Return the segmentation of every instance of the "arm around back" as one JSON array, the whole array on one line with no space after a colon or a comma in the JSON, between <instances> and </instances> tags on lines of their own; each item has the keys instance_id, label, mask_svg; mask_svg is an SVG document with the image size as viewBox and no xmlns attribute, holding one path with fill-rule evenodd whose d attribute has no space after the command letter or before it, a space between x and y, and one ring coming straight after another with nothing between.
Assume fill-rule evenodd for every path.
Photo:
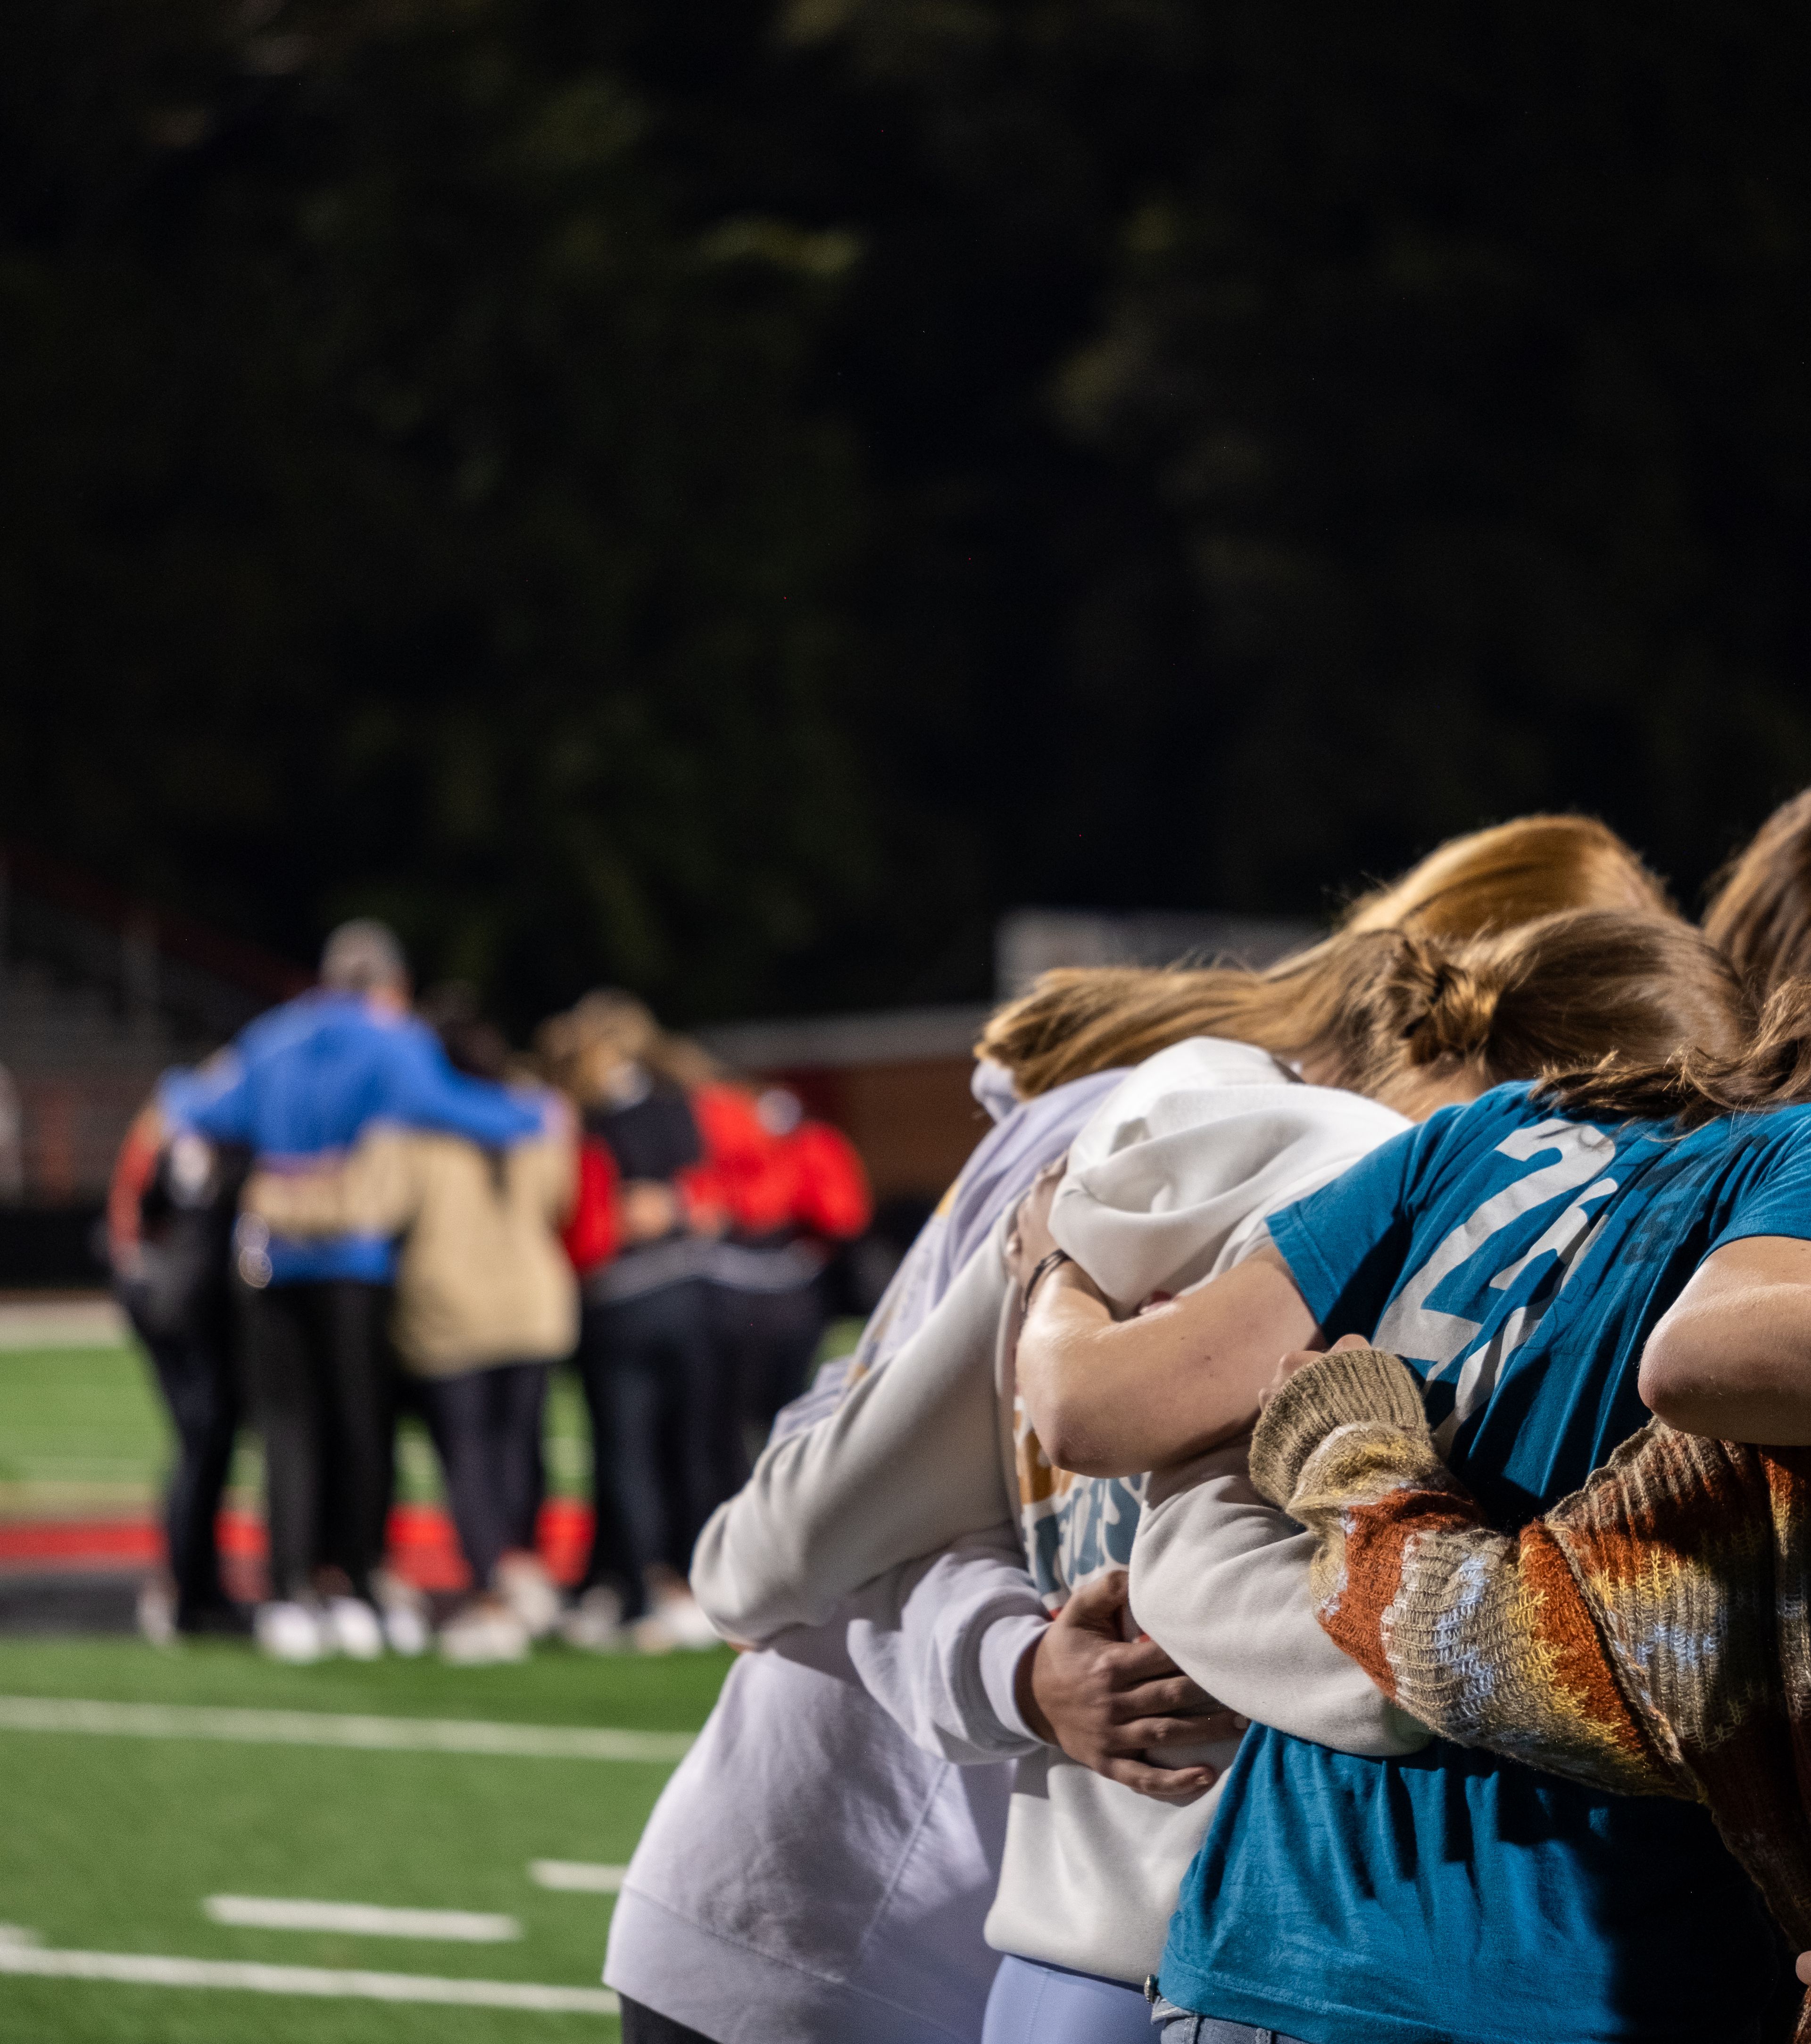
<instances>
[{"instance_id":1,"label":"arm around back","mask_svg":"<svg viewBox=\"0 0 1811 2044\"><path fill-rule=\"evenodd\" d=\"M1705 1259L1648 1338L1640 1366L1640 1389L1648 1408L1677 1430L1721 1439L1773 1446L1811 1445L1811 1242L1777 1235L1748 1237L1726 1243Z\"/></svg>"},{"instance_id":2,"label":"arm around back","mask_svg":"<svg viewBox=\"0 0 1811 2044\"><path fill-rule=\"evenodd\" d=\"M482 1146L498 1148L542 1132L548 1123L544 1103L523 1099L504 1087L455 1070L432 1034L419 1025L409 1022L384 1029L383 1099L377 1105L378 1116L459 1135Z\"/></svg>"},{"instance_id":3,"label":"arm around back","mask_svg":"<svg viewBox=\"0 0 1811 2044\"><path fill-rule=\"evenodd\" d=\"M293 1171L260 1170L248 1184L244 1197L244 1209L264 1220L277 1233L294 1237L335 1236L351 1233L394 1235L406 1228L420 1204L416 1138L402 1129L379 1128L369 1132L339 1162Z\"/></svg>"},{"instance_id":4,"label":"arm around back","mask_svg":"<svg viewBox=\"0 0 1811 2044\"><path fill-rule=\"evenodd\" d=\"M788 1626L825 1623L847 1596L884 1571L1010 1518L1013 1507L1006 1493L996 1382L997 1348L1009 1296L997 1234L978 1251L923 1326L886 1364L853 1385L831 1416L768 1447L745 1487L707 1522L693 1556L691 1584L702 1608L727 1635L757 1643Z\"/></svg>"},{"instance_id":5,"label":"arm around back","mask_svg":"<svg viewBox=\"0 0 1811 2044\"><path fill-rule=\"evenodd\" d=\"M1059 1268L1036 1289L1017 1350L1017 1377L1027 1412L1046 1451L1055 1465L1089 1476L1133 1475L1199 1453L1246 1433L1256 1416L1259 1394L1283 1353L1313 1345L1318 1334L1314 1319L1282 1256L1268 1244L1222 1275L1132 1320L1115 1320L1099 1290L1072 1264Z\"/></svg>"},{"instance_id":6,"label":"arm around back","mask_svg":"<svg viewBox=\"0 0 1811 2044\"><path fill-rule=\"evenodd\" d=\"M1131 1558L1132 1604L1137 1621L1193 1679L1229 1709L1290 1735L1364 1758L1390 1758L1419 1750L1431 1735L1393 1703L1321 1628L1309 1577L1315 1539L1264 1500L1251 1482L1242 1441L1152 1475Z\"/></svg>"},{"instance_id":7,"label":"arm around back","mask_svg":"<svg viewBox=\"0 0 1811 2044\"><path fill-rule=\"evenodd\" d=\"M905 1564L863 1587L844 1608L848 1653L864 1686L920 1749L959 1765L996 1762L1036 1752L1042 1742L1020 1713L1013 1693L1018 1663L1048 1627L1049 1617L1025 1570L1017 1527L1005 1524L961 1537L935 1556Z\"/></svg>"}]
</instances>

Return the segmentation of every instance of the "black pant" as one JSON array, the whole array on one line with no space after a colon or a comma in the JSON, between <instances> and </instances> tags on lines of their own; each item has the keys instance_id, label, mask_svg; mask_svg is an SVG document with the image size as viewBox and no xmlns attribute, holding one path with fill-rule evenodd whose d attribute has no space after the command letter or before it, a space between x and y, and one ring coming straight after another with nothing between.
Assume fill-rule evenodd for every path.
<instances>
[{"instance_id":1,"label":"black pant","mask_svg":"<svg viewBox=\"0 0 1811 2044\"><path fill-rule=\"evenodd\" d=\"M723 1435L733 1427L732 1401L708 1325L703 1284L687 1278L631 1299L586 1305L578 1361L592 1425L595 1528L586 1585L619 1576L633 1616L641 1608L643 1572L657 1562L685 1570L697 1532L725 1494Z\"/></svg>"},{"instance_id":2,"label":"black pant","mask_svg":"<svg viewBox=\"0 0 1811 2044\"><path fill-rule=\"evenodd\" d=\"M763 1443L777 1412L802 1390L829 1320L821 1285L816 1281L775 1290L741 1289L713 1282L709 1288L713 1329L732 1377L740 1430L745 1439Z\"/></svg>"},{"instance_id":3,"label":"black pant","mask_svg":"<svg viewBox=\"0 0 1811 2044\"><path fill-rule=\"evenodd\" d=\"M271 1595L290 1600L306 1593L312 1570L325 1562L342 1569L358 1595L370 1596L371 1573L382 1559L392 1468L394 1418L392 1368L384 1327L389 1289L371 1283L329 1280L240 1292L244 1303L244 1351L252 1416L264 1443Z\"/></svg>"},{"instance_id":4,"label":"black pant","mask_svg":"<svg viewBox=\"0 0 1811 2044\"><path fill-rule=\"evenodd\" d=\"M176 1591L176 1624L184 1629L228 1602L220 1575L215 1521L231 1463L239 1415L239 1403L222 1313L219 1324L191 1335L150 1335L141 1331L177 1436L178 1452L165 1500L164 1522L169 1563Z\"/></svg>"},{"instance_id":5,"label":"black pant","mask_svg":"<svg viewBox=\"0 0 1811 2044\"><path fill-rule=\"evenodd\" d=\"M532 1548L541 1492L540 1439L550 1365L529 1362L495 1366L453 1377L415 1378L413 1388L443 1465L451 1512L477 1587L489 1587L499 1557L509 1549Z\"/></svg>"},{"instance_id":6,"label":"black pant","mask_svg":"<svg viewBox=\"0 0 1811 2044\"><path fill-rule=\"evenodd\" d=\"M622 2044L713 2044L713 2040L696 2031L622 1996L620 1999Z\"/></svg>"}]
</instances>

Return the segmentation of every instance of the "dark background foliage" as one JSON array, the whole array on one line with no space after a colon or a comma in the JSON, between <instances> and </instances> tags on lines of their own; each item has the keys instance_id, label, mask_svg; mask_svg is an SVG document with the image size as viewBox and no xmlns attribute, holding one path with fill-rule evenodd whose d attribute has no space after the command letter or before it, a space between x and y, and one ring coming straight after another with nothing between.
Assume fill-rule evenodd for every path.
<instances>
[{"instance_id":1,"label":"dark background foliage","mask_svg":"<svg viewBox=\"0 0 1811 2044\"><path fill-rule=\"evenodd\" d=\"M1145 0L794 0L787 6L558 0L17 0L0 13L0 792L5 832L298 958L352 909L392 916L430 971L480 979L516 1021L602 979L636 985L680 1019L982 992L993 917L1020 901L1306 912L1451 831L1539 805L1595 809L1641 843L1687 897L1776 797L1810 778L1811 407L1805 352L1811 176L1799 106L1811 17L1778 6L1265 6Z\"/></svg>"}]
</instances>

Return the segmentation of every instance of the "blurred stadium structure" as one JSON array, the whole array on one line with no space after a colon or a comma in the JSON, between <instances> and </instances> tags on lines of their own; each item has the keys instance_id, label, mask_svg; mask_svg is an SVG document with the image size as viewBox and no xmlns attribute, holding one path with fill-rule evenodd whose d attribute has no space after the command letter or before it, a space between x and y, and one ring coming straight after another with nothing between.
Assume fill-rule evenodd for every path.
<instances>
[{"instance_id":1,"label":"blurred stadium structure","mask_svg":"<svg viewBox=\"0 0 1811 2044\"><path fill-rule=\"evenodd\" d=\"M163 1069L204 1056L263 1009L298 991L309 976L286 962L147 906L22 847L0 848L0 1287L97 1281L89 1241L121 1135Z\"/></svg>"},{"instance_id":2,"label":"blurred stadium structure","mask_svg":"<svg viewBox=\"0 0 1811 2044\"><path fill-rule=\"evenodd\" d=\"M97 1282L90 1243L117 1147L128 1122L164 1067L203 1058L260 1010L300 990L309 975L288 962L152 909L25 848L8 847L0 859L0 1289ZM980 1004L711 1026L697 1034L736 1070L791 1086L812 1113L841 1126L862 1152L883 1208L892 1204L902 1225L942 1191L982 1132L984 1120L971 1093L971 1046L988 1009ZM1217 916L1026 908L1002 918L994 940L998 993L1017 993L1045 969L1067 964L1156 963L1229 955L1262 965L1313 936L1305 924Z\"/></svg>"}]
</instances>

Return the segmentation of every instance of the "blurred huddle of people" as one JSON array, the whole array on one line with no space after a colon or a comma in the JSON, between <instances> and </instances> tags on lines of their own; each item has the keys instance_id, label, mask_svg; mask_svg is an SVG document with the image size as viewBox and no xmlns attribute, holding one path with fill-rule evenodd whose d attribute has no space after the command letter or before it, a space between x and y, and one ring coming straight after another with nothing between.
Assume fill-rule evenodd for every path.
<instances>
[{"instance_id":1,"label":"blurred huddle of people","mask_svg":"<svg viewBox=\"0 0 1811 2044\"><path fill-rule=\"evenodd\" d=\"M387 928L360 920L329 937L317 988L260 1018L203 1067L167 1074L121 1146L108 1208L115 1288L150 1355L179 1442L166 1508L168 1572L147 1587L140 1619L150 1635L244 1629L221 1577L215 1522L243 1419L263 1439L270 1589L249 1621L263 1650L285 1661L424 1651L434 1632L429 1600L385 1562L398 1416L417 1413L432 1438L472 1588L437 1626L441 1654L467 1664L516 1659L556 1629L574 1646L656 1650L717 1643L684 1581L692 1542L713 1509L740 1486L775 1412L801 1389L830 1316L826 1279L836 1247L863 1233L871 1214L865 1174L850 1143L783 1090L744 1085L622 992L598 991L541 1025L529 1056L517 1057L466 988L444 988L413 1008L406 959ZM590 1418L594 1535L583 1576L570 1603L537 1550L548 1380L571 1361Z\"/></svg>"}]
</instances>

